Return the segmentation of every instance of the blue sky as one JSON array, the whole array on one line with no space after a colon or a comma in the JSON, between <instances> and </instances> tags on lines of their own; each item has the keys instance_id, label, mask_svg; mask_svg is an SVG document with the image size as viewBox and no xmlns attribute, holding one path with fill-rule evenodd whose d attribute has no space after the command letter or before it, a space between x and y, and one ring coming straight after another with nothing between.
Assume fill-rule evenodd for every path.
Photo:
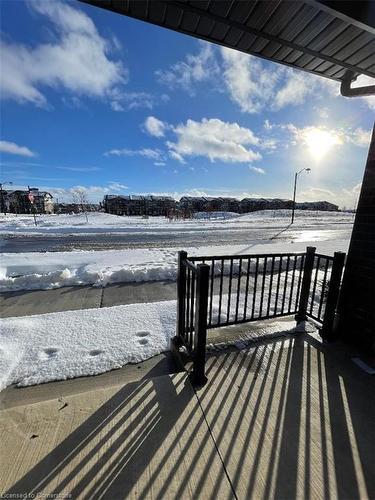
<instances>
[{"instance_id":1,"label":"blue sky","mask_svg":"<svg viewBox=\"0 0 375 500\"><path fill-rule=\"evenodd\" d=\"M294 172L308 166L313 172L300 176L298 200L329 200L348 207L354 206L358 196L375 109L374 98L347 99L338 95L338 85L334 82L271 63L77 2L20 2L2 1L1 63L1 182L12 181L17 186L31 186L49 190L60 200L69 201L72 190L83 187L92 201L100 200L107 193L167 193L177 197L184 194L291 197Z\"/></svg>"}]
</instances>

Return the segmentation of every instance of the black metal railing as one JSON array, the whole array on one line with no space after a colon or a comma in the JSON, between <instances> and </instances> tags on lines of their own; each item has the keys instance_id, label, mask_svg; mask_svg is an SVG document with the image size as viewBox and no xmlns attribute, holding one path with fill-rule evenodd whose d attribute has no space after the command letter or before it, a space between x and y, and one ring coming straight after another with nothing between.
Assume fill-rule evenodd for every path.
<instances>
[{"instance_id":1,"label":"black metal railing","mask_svg":"<svg viewBox=\"0 0 375 500\"><path fill-rule=\"evenodd\" d=\"M188 260L186 252L181 251L179 254L177 284L177 347L184 347L193 361L193 382L197 385L203 385L205 382L205 364L207 324L208 285L209 279L209 266L205 264L196 264Z\"/></svg>"},{"instance_id":2,"label":"black metal railing","mask_svg":"<svg viewBox=\"0 0 375 500\"><path fill-rule=\"evenodd\" d=\"M208 319L207 327L211 328L293 314L297 312L298 302L298 289L301 283L301 278L304 261L304 253L295 254L289 253L287 254L267 254L211 257L189 257L189 262L209 264Z\"/></svg>"},{"instance_id":3,"label":"black metal railing","mask_svg":"<svg viewBox=\"0 0 375 500\"><path fill-rule=\"evenodd\" d=\"M307 315L317 321L322 323L324 318L327 295L332 273L333 257L316 254L314 255L313 268L311 278L311 283L309 296L307 306Z\"/></svg>"},{"instance_id":4,"label":"black metal railing","mask_svg":"<svg viewBox=\"0 0 375 500\"><path fill-rule=\"evenodd\" d=\"M178 271L178 303L177 336L178 344L184 347L193 361L193 376L196 383L203 384L205 379L204 370L207 329L289 315L294 315L298 323L310 317L321 325L321 335L328 340L332 339L333 325L345 255L339 251L332 257L315 253L315 247L308 247L306 253L284 253L272 254L213 256L188 256L186 252L179 252Z\"/></svg>"}]
</instances>

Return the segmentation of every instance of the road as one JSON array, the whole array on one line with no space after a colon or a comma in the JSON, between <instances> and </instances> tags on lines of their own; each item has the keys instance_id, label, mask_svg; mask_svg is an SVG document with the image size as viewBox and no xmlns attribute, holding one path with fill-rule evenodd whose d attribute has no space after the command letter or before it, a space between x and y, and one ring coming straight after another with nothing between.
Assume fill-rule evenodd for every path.
<instances>
[{"instance_id":1,"label":"road","mask_svg":"<svg viewBox=\"0 0 375 500\"><path fill-rule=\"evenodd\" d=\"M125 232L59 234L3 234L1 238L1 251L7 253L30 252L56 252L78 250L98 250L136 248L186 247L207 245L246 244L252 245L275 239L279 242L286 241L302 242L307 241L323 241L335 239L349 239L352 228L352 223L320 224L315 224L310 225L287 227L274 226L243 228L227 228L223 229L213 228L188 228L171 231L156 229L136 229Z\"/></svg>"}]
</instances>

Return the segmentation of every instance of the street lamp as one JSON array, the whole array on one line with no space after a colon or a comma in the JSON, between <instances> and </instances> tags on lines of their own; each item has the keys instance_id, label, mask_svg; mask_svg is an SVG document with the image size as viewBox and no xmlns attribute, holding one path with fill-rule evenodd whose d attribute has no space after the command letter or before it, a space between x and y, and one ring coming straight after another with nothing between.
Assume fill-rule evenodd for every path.
<instances>
[{"instance_id":1,"label":"street lamp","mask_svg":"<svg viewBox=\"0 0 375 500\"><path fill-rule=\"evenodd\" d=\"M3 186L7 184L10 185L14 184L10 181L8 182L6 182L0 183L0 200L1 212L3 212L5 216L6 214L6 205L4 201L3 194Z\"/></svg>"},{"instance_id":2,"label":"street lamp","mask_svg":"<svg viewBox=\"0 0 375 500\"><path fill-rule=\"evenodd\" d=\"M304 171L310 172L312 170L309 168L304 168L299 171L295 173L294 188L293 200L292 215L291 223L292 225L294 221L295 205L296 193L297 179L298 175Z\"/></svg>"}]
</instances>

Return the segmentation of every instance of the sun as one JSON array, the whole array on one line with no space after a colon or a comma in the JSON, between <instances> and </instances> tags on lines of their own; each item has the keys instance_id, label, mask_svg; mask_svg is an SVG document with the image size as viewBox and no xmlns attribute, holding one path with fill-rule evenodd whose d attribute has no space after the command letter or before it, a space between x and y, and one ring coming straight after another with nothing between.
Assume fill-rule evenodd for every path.
<instances>
[{"instance_id":1,"label":"sun","mask_svg":"<svg viewBox=\"0 0 375 500\"><path fill-rule=\"evenodd\" d=\"M323 129L315 128L311 128L306 130L304 134L304 141L310 153L314 160L319 161L326 156L333 147L341 143L341 141L338 135Z\"/></svg>"}]
</instances>

